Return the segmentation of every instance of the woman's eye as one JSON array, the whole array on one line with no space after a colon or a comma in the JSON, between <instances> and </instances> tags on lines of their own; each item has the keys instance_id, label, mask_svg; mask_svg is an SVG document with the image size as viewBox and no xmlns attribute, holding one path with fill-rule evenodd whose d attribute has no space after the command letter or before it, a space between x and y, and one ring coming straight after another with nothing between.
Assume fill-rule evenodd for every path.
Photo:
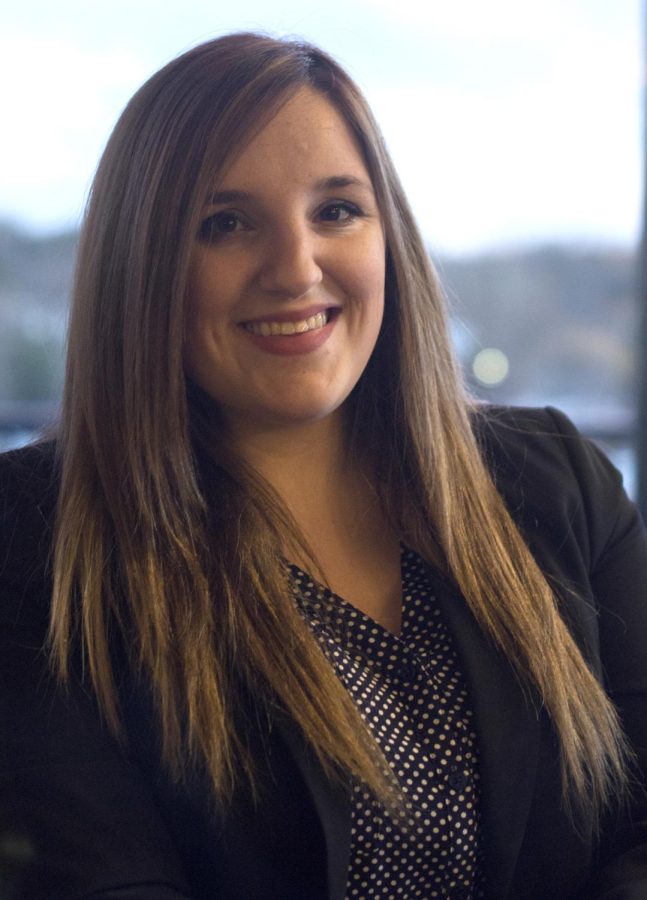
<instances>
[{"instance_id":1,"label":"woman's eye","mask_svg":"<svg viewBox=\"0 0 647 900\"><path fill-rule=\"evenodd\" d=\"M329 222L345 222L355 218L361 215L360 209L353 204L346 202L330 203L322 209L319 215L322 220Z\"/></svg>"},{"instance_id":2,"label":"woman's eye","mask_svg":"<svg viewBox=\"0 0 647 900\"><path fill-rule=\"evenodd\" d=\"M201 241L208 242L212 242L237 231L244 227L242 222L238 214L230 211L224 211L208 216L201 224L199 232L199 237Z\"/></svg>"}]
</instances>

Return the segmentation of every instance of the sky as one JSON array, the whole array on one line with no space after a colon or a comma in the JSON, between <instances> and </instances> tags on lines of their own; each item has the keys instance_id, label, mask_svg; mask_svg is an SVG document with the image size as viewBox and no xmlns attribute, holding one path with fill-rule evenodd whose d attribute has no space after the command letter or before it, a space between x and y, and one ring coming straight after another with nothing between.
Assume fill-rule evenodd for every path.
<instances>
[{"instance_id":1,"label":"sky","mask_svg":"<svg viewBox=\"0 0 647 900\"><path fill-rule=\"evenodd\" d=\"M56 0L20 0L0 8L0 76L3 123L0 147L0 218L28 230L47 232L78 226L97 160L120 111L140 84L172 57L205 39L233 30L251 29L308 38L335 55L360 84L376 113L424 235L434 251L449 254L553 240L630 245L636 242L642 214L642 13L640 0L351 0L235 0Z\"/></svg>"}]
</instances>

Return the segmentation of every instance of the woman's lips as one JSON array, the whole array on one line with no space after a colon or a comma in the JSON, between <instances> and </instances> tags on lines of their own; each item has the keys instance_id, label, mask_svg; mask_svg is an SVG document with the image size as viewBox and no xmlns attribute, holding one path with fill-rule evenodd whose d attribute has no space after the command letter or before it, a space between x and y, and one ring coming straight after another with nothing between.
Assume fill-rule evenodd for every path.
<instances>
[{"instance_id":1,"label":"woman's lips","mask_svg":"<svg viewBox=\"0 0 647 900\"><path fill-rule=\"evenodd\" d=\"M259 335L266 337L273 335L279 335L284 336L307 333L324 327L327 323L329 319L329 311L327 310L305 318L295 321L265 321L247 322L244 327L252 334Z\"/></svg>"},{"instance_id":2,"label":"woman's lips","mask_svg":"<svg viewBox=\"0 0 647 900\"><path fill-rule=\"evenodd\" d=\"M306 311L294 314L289 320L284 313L274 318L252 320L240 323L251 341L258 347L269 353L286 356L312 352L325 343L333 329L340 310L335 308L322 308L315 312Z\"/></svg>"}]
</instances>

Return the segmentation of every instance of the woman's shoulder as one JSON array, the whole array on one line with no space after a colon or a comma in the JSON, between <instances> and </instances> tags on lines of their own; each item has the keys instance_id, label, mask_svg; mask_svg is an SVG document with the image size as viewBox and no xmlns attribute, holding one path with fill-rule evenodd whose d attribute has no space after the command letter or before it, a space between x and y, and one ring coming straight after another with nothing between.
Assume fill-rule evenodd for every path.
<instances>
[{"instance_id":1,"label":"woman's shoulder","mask_svg":"<svg viewBox=\"0 0 647 900\"><path fill-rule=\"evenodd\" d=\"M0 537L6 539L8 527L13 531L21 520L27 521L34 516L43 523L50 520L56 500L58 485L56 454L56 444L52 441L30 444L21 448L0 453L0 524L2 528Z\"/></svg>"},{"instance_id":2,"label":"woman's shoulder","mask_svg":"<svg viewBox=\"0 0 647 900\"><path fill-rule=\"evenodd\" d=\"M40 482L51 482L54 476L56 464L56 442L52 440L45 440L32 443L0 453L0 489L4 490L5 486L11 486L11 484L26 484Z\"/></svg>"},{"instance_id":3,"label":"woman's shoulder","mask_svg":"<svg viewBox=\"0 0 647 900\"><path fill-rule=\"evenodd\" d=\"M621 486L622 477L597 444L581 433L564 413L552 407L503 407L483 404L476 407L473 414L473 427L484 456L495 476L509 471L515 476L532 475L535 480L562 481L565 488L570 484L579 491L586 490L587 483L594 482L599 490L600 481L607 482L614 492Z\"/></svg>"},{"instance_id":4,"label":"woman's shoulder","mask_svg":"<svg viewBox=\"0 0 647 900\"><path fill-rule=\"evenodd\" d=\"M476 408L473 421L475 433L490 473L509 510L528 538L532 536L542 541L549 540L558 548L574 540L593 566L619 542L636 542L644 546L644 530L637 510L625 492L621 474L595 442L581 434L565 414L553 408L525 408L485 406Z\"/></svg>"},{"instance_id":5,"label":"woman's shoulder","mask_svg":"<svg viewBox=\"0 0 647 900\"><path fill-rule=\"evenodd\" d=\"M25 591L32 588L37 590L45 585L53 531L53 521L57 497L56 450L54 442L42 442L0 454L0 584L3 590L3 601L11 591Z\"/></svg>"},{"instance_id":6,"label":"woman's shoulder","mask_svg":"<svg viewBox=\"0 0 647 900\"><path fill-rule=\"evenodd\" d=\"M522 440L533 437L547 439L556 437L573 436L583 437L574 424L565 413L551 406L535 407L497 405L486 403L476 403L472 410L472 419L476 433L487 439L489 435L503 441L507 439L513 441L515 436Z\"/></svg>"}]
</instances>

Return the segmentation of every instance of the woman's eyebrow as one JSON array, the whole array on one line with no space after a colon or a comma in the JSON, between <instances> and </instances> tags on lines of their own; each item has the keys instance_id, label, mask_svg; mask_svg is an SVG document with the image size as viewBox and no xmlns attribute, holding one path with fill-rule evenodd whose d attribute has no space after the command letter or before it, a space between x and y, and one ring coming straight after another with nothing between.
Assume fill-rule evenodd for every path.
<instances>
[{"instance_id":1,"label":"woman's eyebrow","mask_svg":"<svg viewBox=\"0 0 647 900\"><path fill-rule=\"evenodd\" d=\"M371 183L352 175L336 175L323 178L315 182L314 189L318 191L333 190L348 187L358 187L363 190L372 192L373 190ZM215 192L207 197L207 205L227 204L247 201L251 199L252 195L248 192L240 190L224 190Z\"/></svg>"},{"instance_id":2,"label":"woman's eyebrow","mask_svg":"<svg viewBox=\"0 0 647 900\"><path fill-rule=\"evenodd\" d=\"M371 183L354 176L350 175L337 175L321 179L315 183L316 190L327 190L347 187L352 186L356 186L366 190L373 191Z\"/></svg>"},{"instance_id":3,"label":"woman's eyebrow","mask_svg":"<svg viewBox=\"0 0 647 900\"><path fill-rule=\"evenodd\" d=\"M207 197L207 204L210 205L234 203L249 200L251 196L248 192L237 190L226 190L215 192Z\"/></svg>"}]
</instances>

